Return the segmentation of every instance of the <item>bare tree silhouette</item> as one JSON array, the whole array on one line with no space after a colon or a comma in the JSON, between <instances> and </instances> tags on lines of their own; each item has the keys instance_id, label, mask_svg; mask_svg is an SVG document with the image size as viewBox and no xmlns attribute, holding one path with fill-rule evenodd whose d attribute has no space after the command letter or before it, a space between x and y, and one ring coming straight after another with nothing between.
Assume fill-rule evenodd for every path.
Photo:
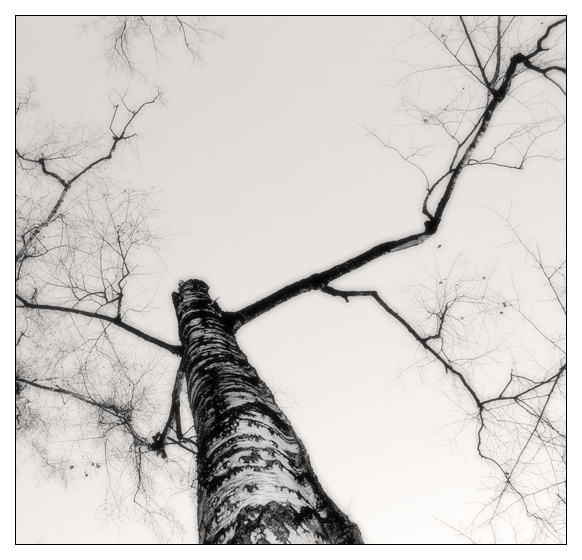
<instances>
[{"instance_id":1,"label":"bare tree silhouette","mask_svg":"<svg viewBox=\"0 0 582 560\"><path fill-rule=\"evenodd\" d=\"M16 414L18 433L29 441L55 473L79 468L108 470L108 503L121 511L129 496L162 539L177 522L167 503L162 479L171 492L196 492L200 543L363 543L359 529L329 497L316 476L303 443L238 344L236 334L246 323L307 292L320 292L346 300L370 298L408 333L430 361L446 372L452 394L466 407L467 421L475 426L475 446L481 458L490 465L497 482L494 495L474 521L458 530L473 541L494 540L497 528L522 516L532 523L531 542L562 542L565 537L565 436L564 401L566 368L563 321L550 326L536 316L516 285L514 295L497 291L483 279L455 273L415 288L424 316L395 307L376 289L337 289L335 281L377 259L423 244L449 219L460 177L480 166L499 166L523 171L532 158L561 159L565 85L565 18L496 17L423 18L414 24L413 37L428 49L443 48L451 64L432 67L407 59L403 75L395 83L403 93L402 114L408 125L388 139L368 126L366 132L415 168L426 192L418 210L424 225L403 238L385 240L346 260L291 283L238 310L223 311L205 281L186 278L173 294L180 343L160 339L139 324L146 305L140 289L143 255L159 248L163 233L151 192L134 190L109 178L106 164L139 138L139 122L151 107L163 101L159 90L137 105L116 93L107 132L94 132L81 125L68 129L52 125L36 113L30 93L17 97L17 186L16 293L17 323ZM135 71L146 41L158 58L164 36L179 36L192 56L208 33L200 19L186 20L181 17L119 16L97 22L109 37L108 55L113 63ZM548 293L547 304L563 318L565 261L549 265L514 229L515 241L535 268ZM513 344L507 345L497 326L508 317L513 321ZM535 350L518 346L524 329L537 339Z\"/></svg>"}]
</instances>

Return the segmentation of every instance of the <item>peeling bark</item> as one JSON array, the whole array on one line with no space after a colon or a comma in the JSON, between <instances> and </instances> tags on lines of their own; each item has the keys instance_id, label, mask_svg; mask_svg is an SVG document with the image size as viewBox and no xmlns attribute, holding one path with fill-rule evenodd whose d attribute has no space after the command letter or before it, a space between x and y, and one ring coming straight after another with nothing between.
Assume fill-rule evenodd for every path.
<instances>
[{"instance_id":1,"label":"peeling bark","mask_svg":"<svg viewBox=\"0 0 582 560\"><path fill-rule=\"evenodd\" d=\"M180 283L179 291L172 294L178 320L188 395L198 439L198 521L200 542L207 544L308 544L362 544L359 530L325 493L312 470L305 448L266 386L239 347L221 309L208 295L208 285L196 279Z\"/></svg>"}]
</instances>

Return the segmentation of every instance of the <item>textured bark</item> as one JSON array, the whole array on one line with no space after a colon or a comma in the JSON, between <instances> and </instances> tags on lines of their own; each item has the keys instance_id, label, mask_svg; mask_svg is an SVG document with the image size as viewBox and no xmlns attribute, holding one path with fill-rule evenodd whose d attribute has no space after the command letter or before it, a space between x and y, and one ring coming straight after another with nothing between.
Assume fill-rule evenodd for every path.
<instances>
[{"instance_id":1,"label":"textured bark","mask_svg":"<svg viewBox=\"0 0 582 560\"><path fill-rule=\"evenodd\" d=\"M240 349L218 305L209 298L207 284L196 279L180 283L179 291L173 294L178 320L188 394L198 439L198 521L200 542L210 544L233 544L237 543L274 544L316 543L323 544L362 544L358 529L324 492L311 467L304 446L275 402L272 394Z\"/></svg>"}]
</instances>

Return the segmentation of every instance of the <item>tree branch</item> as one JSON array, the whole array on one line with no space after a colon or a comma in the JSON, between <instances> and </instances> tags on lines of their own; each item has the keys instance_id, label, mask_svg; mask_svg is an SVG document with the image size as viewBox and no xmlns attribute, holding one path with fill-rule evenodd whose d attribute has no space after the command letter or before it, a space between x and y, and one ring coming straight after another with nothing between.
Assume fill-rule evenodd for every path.
<instances>
[{"instance_id":1,"label":"tree branch","mask_svg":"<svg viewBox=\"0 0 582 560\"><path fill-rule=\"evenodd\" d=\"M360 290L354 291L340 290L327 286L321 288L321 292L334 296L341 297L348 302L350 297L371 297L390 315L398 321L413 337L420 345L443 365L447 371L449 371L457 377L470 395L478 408L481 409L483 404L467 380L463 373L454 368L452 364L443 358L440 353L434 350L427 342L435 337L424 337L418 334L414 328L401 316L386 304L376 291L368 290Z\"/></svg>"},{"instance_id":2,"label":"tree branch","mask_svg":"<svg viewBox=\"0 0 582 560\"><path fill-rule=\"evenodd\" d=\"M483 83L487 89L493 93L493 90L489 81L486 75L485 70L482 64L477 52L469 31L462 16L459 16L462 25L469 44L473 53L475 59L480 72L483 79Z\"/></svg>"},{"instance_id":3,"label":"tree branch","mask_svg":"<svg viewBox=\"0 0 582 560\"><path fill-rule=\"evenodd\" d=\"M359 268L381 256L421 244L437 231L435 226L434 230L431 222L426 222L424 231L401 239L382 243L344 262L322 272L317 273L293 283L254 303L234 313L225 313L225 318L231 325L234 331L247 323L277 306L301 294L322 288L332 281L350 272Z\"/></svg>"},{"instance_id":4,"label":"tree branch","mask_svg":"<svg viewBox=\"0 0 582 560\"><path fill-rule=\"evenodd\" d=\"M118 317L112 317L105 315L84 310L59 306L33 303L16 294L16 298L22 305L16 307L50 311L55 311L65 313L75 314L108 322L117 326L131 333L140 338L176 355L181 355L183 348L179 345L173 345L152 336L124 322Z\"/></svg>"},{"instance_id":5,"label":"tree branch","mask_svg":"<svg viewBox=\"0 0 582 560\"><path fill-rule=\"evenodd\" d=\"M96 159L88 164L69 180L65 179L55 172L48 169L46 165L46 159L43 155L37 159L28 157L16 148L15 152L18 159L30 163L40 166L41 170L44 175L53 179L61 185L62 189L61 193L57 201L50 211L45 219L29 231L23 240L23 244L16 256L16 263L22 259L31 243L37 238L41 231L49 225L56 217L63 203L68 192L76 181L86 173L101 163L111 159L119 143L129 139L135 135L127 135L129 128L135 119L145 107L158 101L161 97L161 93L158 89L158 93L151 99L141 104L136 110L132 110L126 107L130 114L130 116L126 123L121 127L121 132L118 134L111 129L117 113L118 105L114 106L114 112L110 129L112 133L112 142L106 154Z\"/></svg>"},{"instance_id":6,"label":"tree branch","mask_svg":"<svg viewBox=\"0 0 582 560\"><path fill-rule=\"evenodd\" d=\"M547 513L540 513L541 506L536 502L530 503L528 499L555 486L565 485L565 480L556 474L556 482L548 486L534 487L534 491L530 491L531 482L527 477L528 473L524 456L527 448L531 447L535 435L540 441L540 445L544 450L547 445L559 445L562 440L565 448L565 436L556 429L546 416L550 399L566 369L566 363L560 366L557 372L540 382L531 381L532 386L514 393L510 396L503 396L516 376L512 373L509 381L496 397L484 400L480 400L463 374L438 352L432 349L427 342L436 336L422 336L404 319L384 302L375 291L365 290L340 290L327 286L320 290L330 295L340 297L346 301L351 297L365 296L373 298L385 311L403 325L418 343L444 366L446 370L456 375L471 396L478 409L475 418L478 422L476 437L477 451L480 457L495 466L503 476L503 485L499 494L492 503L500 504L502 498L509 490L513 492L525 509L526 513L545 526L548 522ZM520 437L520 430L507 442L502 442L504 453L509 457L499 459L496 455L496 447L484 449L485 445L490 446L495 440L495 429L498 423L505 421L496 419L495 410L488 406L501 401L520 406L535 418L524 442ZM539 431L541 425L550 428L559 440L551 443ZM527 399L544 399L540 410L536 410L527 404ZM448 308L446 306L440 317L439 334ZM546 385L551 385L547 394L534 393ZM510 414L507 421L512 428L515 422L519 424L518 417L512 418ZM499 514L495 506L491 519ZM487 440L483 439L483 432L487 433ZM512 453L513 446L519 447ZM553 509L549 515L553 515Z\"/></svg>"},{"instance_id":7,"label":"tree branch","mask_svg":"<svg viewBox=\"0 0 582 560\"><path fill-rule=\"evenodd\" d=\"M300 294L325 287L332 281L384 255L420 244L437 231L443 216L462 171L470 164L471 157L487 130L495 112L506 98L513 78L516 74L519 65L530 59L543 49L543 42L553 28L566 20L561 20L549 26L539 40L537 49L527 55L519 53L513 55L498 89L494 90L490 99L475 127L465 141L473 136L457 164L438 180L437 184L450 174L448 181L433 215L427 210L428 199L434 191L436 184L431 188L423 203L422 211L428 217L424 231L398 240L385 242L323 272L317 273L288 285L266 297L236 312L224 314L234 331L266 312ZM458 156L456 151L453 161Z\"/></svg>"},{"instance_id":8,"label":"tree branch","mask_svg":"<svg viewBox=\"0 0 582 560\"><path fill-rule=\"evenodd\" d=\"M167 421L163 429L154 436L151 448L166 459L165 447L168 439L168 435L173 425L175 426L175 431L177 439L177 443L184 438L182 431L180 413L180 396L185 375L184 364L182 359L178 368L172 392L170 409Z\"/></svg>"},{"instance_id":9,"label":"tree branch","mask_svg":"<svg viewBox=\"0 0 582 560\"><path fill-rule=\"evenodd\" d=\"M151 448L151 444L136 432L131 422L131 408L123 408L111 403L106 403L98 401L92 398L78 393L74 391L62 388L58 386L50 386L38 383L38 382L21 377L17 375L16 381L39 389L71 397L84 403L95 407L113 416L118 419L121 425L129 432L136 443L141 446Z\"/></svg>"}]
</instances>

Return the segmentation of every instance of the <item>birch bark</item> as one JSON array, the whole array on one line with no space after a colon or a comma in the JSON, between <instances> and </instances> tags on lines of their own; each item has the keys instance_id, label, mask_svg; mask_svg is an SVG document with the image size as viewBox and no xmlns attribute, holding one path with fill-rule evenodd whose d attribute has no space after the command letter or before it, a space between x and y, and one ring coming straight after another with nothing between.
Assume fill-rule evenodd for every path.
<instances>
[{"instance_id":1,"label":"birch bark","mask_svg":"<svg viewBox=\"0 0 582 560\"><path fill-rule=\"evenodd\" d=\"M188 395L198 439L198 520L200 543L212 544L362 544L359 529L339 509L325 493L312 470L306 450L268 388L262 381L241 350L219 306L209 297L207 284L198 280L180 282L179 291L173 294L182 345Z\"/></svg>"}]
</instances>

